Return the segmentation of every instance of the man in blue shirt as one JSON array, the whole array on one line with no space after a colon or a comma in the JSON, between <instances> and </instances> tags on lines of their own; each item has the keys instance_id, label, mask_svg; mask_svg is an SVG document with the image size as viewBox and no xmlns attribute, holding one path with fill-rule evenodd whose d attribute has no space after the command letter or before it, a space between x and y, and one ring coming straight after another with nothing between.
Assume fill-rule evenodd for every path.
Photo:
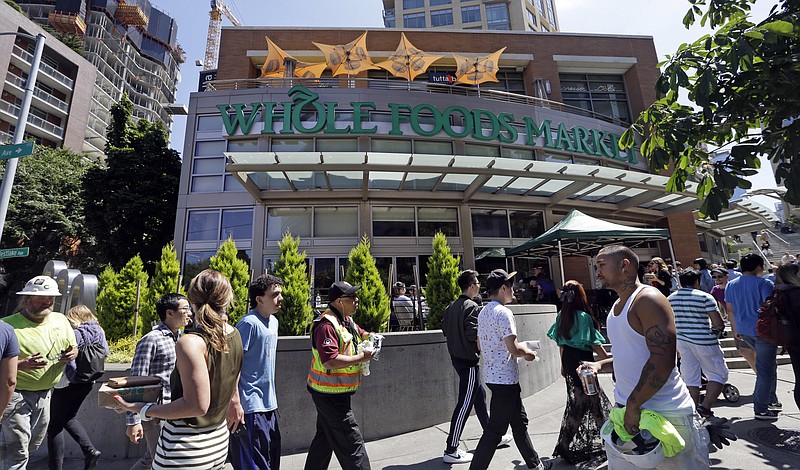
<instances>
[{"instance_id":1,"label":"man in blue shirt","mask_svg":"<svg viewBox=\"0 0 800 470\"><path fill-rule=\"evenodd\" d=\"M742 276L728 282L725 291L726 308L733 335L737 342L737 347L742 355L752 367L754 361L756 373L756 384L753 398L755 418L763 420L777 420L781 406L776 395L776 347L757 335L756 328L759 310L764 301L773 293L773 282L760 276L764 273L764 261L759 254L750 253L741 258Z\"/></svg>"},{"instance_id":2,"label":"man in blue shirt","mask_svg":"<svg viewBox=\"0 0 800 470\"><path fill-rule=\"evenodd\" d=\"M236 326L241 336L244 353L243 362L238 386L239 396L244 417L242 422L233 427L233 432L230 442L230 460L235 470L278 470L280 466L281 440L277 417L277 401L275 387L275 365L278 337L278 320L274 315L281 309L283 280L275 276L267 274L260 276L252 282L249 288L250 303L252 310L240 320Z\"/></svg>"}]
</instances>

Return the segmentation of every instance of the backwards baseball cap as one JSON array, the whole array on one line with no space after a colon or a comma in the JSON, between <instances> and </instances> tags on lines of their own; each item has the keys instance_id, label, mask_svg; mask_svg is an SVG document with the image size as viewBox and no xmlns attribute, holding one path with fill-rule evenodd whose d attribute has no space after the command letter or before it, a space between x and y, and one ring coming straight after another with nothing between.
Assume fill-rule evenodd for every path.
<instances>
[{"instance_id":1,"label":"backwards baseball cap","mask_svg":"<svg viewBox=\"0 0 800 470\"><path fill-rule=\"evenodd\" d=\"M398 289L402 288L403 289L407 288L406 287L404 283L400 281L398 281L394 283L394 287Z\"/></svg>"},{"instance_id":2,"label":"backwards baseball cap","mask_svg":"<svg viewBox=\"0 0 800 470\"><path fill-rule=\"evenodd\" d=\"M48 276L41 275L33 278L27 282L22 291L17 292L17 295L36 296L61 296L57 283L54 279Z\"/></svg>"},{"instance_id":3,"label":"backwards baseball cap","mask_svg":"<svg viewBox=\"0 0 800 470\"><path fill-rule=\"evenodd\" d=\"M343 281L339 281L332 284L329 291L329 303L334 301L339 298L343 296L347 296L354 295L362 286L354 286L347 282Z\"/></svg>"},{"instance_id":4,"label":"backwards baseball cap","mask_svg":"<svg viewBox=\"0 0 800 470\"><path fill-rule=\"evenodd\" d=\"M488 291L493 291L499 289L504 284L511 279L516 275L516 271L509 273L502 269L494 269L488 276L486 283L486 287Z\"/></svg>"}]
</instances>

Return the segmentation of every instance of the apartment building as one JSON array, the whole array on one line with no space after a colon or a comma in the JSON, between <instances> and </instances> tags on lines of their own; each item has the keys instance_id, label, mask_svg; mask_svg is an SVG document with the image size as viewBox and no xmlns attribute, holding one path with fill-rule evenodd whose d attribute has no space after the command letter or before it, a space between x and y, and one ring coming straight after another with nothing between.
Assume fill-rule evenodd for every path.
<instances>
[{"instance_id":1,"label":"apartment building","mask_svg":"<svg viewBox=\"0 0 800 470\"><path fill-rule=\"evenodd\" d=\"M24 138L35 140L38 144L53 147L64 146L78 152L90 152L96 149L97 142L89 141L86 130L89 122L93 88L98 73L97 68L80 55L54 38L35 23L3 2L0 2L0 33L22 33L21 35L9 34L0 36L0 74L3 78L0 96L0 143L10 142L16 129L17 119L21 111L22 99L33 59L35 40L25 36L46 35L45 45L31 102Z\"/></svg>"},{"instance_id":2,"label":"apartment building","mask_svg":"<svg viewBox=\"0 0 800 470\"><path fill-rule=\"evenodd\" d=\"M177 43L177 23L171 16L146 0L34 0L16 2L32 20L52 27L63 34L70 34L83 38L83 55L98 70L91 99L90 114L86 129L86 138L93 153L100 153L105 145L105 128L110 119L110 107L126 93L134 105L133 118L163 123L169 131L172 123L172 109L180 76L179 66L184 60L183 51Z\"/></svg>"},{"instance_id":3,"label":"apartment building","mask_svg":"<svg viewBox=\"0 0 800 470\"><path fill-rule=\"evenodd\" d=\"M442 28L476 30L501 30L551 32L559 30L554 0L512 0L508 1L464 0L383 0L383 17L385 27L405 29L418 28Z\"/></svg>"}]
</instances>

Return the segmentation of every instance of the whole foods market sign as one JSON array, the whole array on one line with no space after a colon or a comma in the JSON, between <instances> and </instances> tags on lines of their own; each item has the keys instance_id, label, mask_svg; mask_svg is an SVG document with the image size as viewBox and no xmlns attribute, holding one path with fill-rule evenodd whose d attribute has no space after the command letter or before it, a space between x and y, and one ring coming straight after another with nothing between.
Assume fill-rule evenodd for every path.
<instances>
[{"instance_id":1,"label":"whole foods market sign","mask_svg":"<svg viewBox=\"0 0 800 470\"><path fill-rule=\"evenodd\" d=\"M522 143L531 147L540 146L546 148L623 161L633 164L637 163L635 152L629 151L624 155L619 148L619 135L606 131L575 126L569 128L563 123L555 123L550 120L538 122L525 115L520 120L511 113L496 114L487 110L452 106L442 109L430 104L417 105L388 103L391 127L387 134L398 136L406 135L405 129L410 129L413 134L423 137L432 137L443 133L452 138L464 138L469 137L478 141L497 142L503 144ZM378 134L377 124L369 121L369 112L377 110L375 102L354 101L349 103L352 108L352 124L337 128L336 115L339 102L319 102L319 95L302 86L295 86L289 90L288 95L293 101L281 102L260 102L217 105L228 136L235 135L238 131L249 136L256 122L264 123L260 134L302 134L351 135ZM313 110L317 120L303 119ZM519 134L524 127L524 135Z\"/></svg>"}]
</instances>

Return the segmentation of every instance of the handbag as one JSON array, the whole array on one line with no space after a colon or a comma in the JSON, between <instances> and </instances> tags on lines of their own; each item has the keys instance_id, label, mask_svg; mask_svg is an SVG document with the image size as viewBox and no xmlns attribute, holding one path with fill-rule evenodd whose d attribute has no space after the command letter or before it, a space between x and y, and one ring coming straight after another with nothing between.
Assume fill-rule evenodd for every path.
<instances>
[{"instance_id":1,"label":"handbag","mask_svg":"<svg viewBox=\"0 0 800 470\"><path fill-rule=\"evenodd\" d=\"M764 302L759 310L759 316L756 327L757 335L772 344L782 346L794 346L798 341L796 330L787 301L787 295L780 290L776 290L773 295Z\"/></svg>"}]
</instances>

